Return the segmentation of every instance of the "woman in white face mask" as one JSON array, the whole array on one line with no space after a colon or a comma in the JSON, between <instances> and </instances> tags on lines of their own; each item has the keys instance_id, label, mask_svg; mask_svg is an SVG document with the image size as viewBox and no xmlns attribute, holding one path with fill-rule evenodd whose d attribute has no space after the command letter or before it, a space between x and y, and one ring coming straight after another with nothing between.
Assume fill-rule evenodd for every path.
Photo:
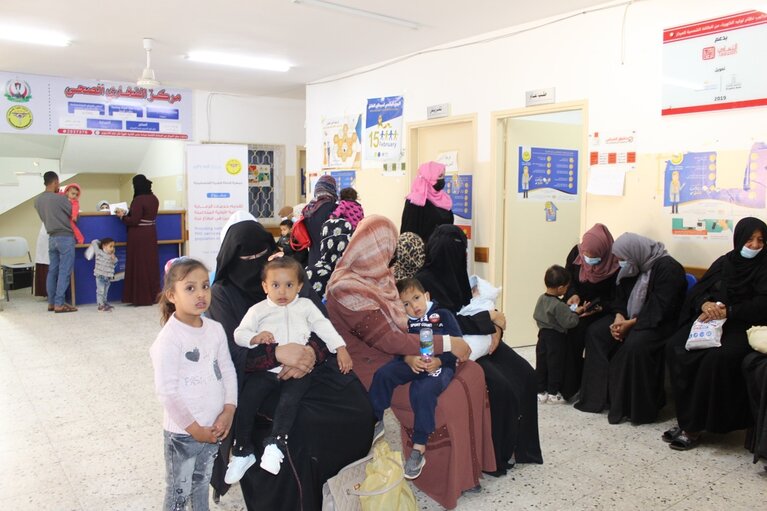
<instances>
[{"instance_id":1,"label":"woman in white face mask","mask_svg":"<svg viewBox=\"0 0 767 511\"><path fill-rule=\"evenodd\" d=\"M749 346L746 332L752 325L767 325L767 251L763 250L767 224L756 218L748 217L739 221L734 230L733 250L717 259L688 295L680 317L682 328L667 341L667 357L676 406L678 426L665 432L662 438L674 450L689 450L699 443L701 430L721 434L750 427L753 423L744 379L741 370L741 364L746 355L754 351ZM697 319L704 322L719 319L725 319L721 341L722 347L688 351L685 347L692 323Z\"/></svg>"},{"instance_id":2,"label":"woman in white face mask","mask_svg":"<svg viewBox=\"0 0 767 511\"><path fill-rule=\"evenodd\" d=\"M616 296L610 306L610 313L592 325L586 333L584 367L580 401L574 406L581 411L599 413L605 408L609 408L608 419L612 425L628 419L635 424L652 423L665 403L663 381L665 340L674 332L687 285L684 269L666 250L663 244L633 233L624 233L615 242L611 251L623 264L618 273Z\"/></svg>"},{"instance_id":3,"label":"woman in white face mask","mask_svg":"<svg viewBox=\"0 0 767 511\"><path fill-rule=\"evenodd\" d=\"M606 310L613 299L616 288L615 283L619 268L617 256L612 255L613 237L605 225L598 223L585 232L580 243L574 246L567 258L565 267L570 274L570 285L565 296L568 305L576 307L585 302L593 303L591 311L582 316L577 327L568 331L563 379L561 390L562 396L569 401L579 392L581 384L585 335L588 327L606 314Z\"/></svg>"}]
</instances>

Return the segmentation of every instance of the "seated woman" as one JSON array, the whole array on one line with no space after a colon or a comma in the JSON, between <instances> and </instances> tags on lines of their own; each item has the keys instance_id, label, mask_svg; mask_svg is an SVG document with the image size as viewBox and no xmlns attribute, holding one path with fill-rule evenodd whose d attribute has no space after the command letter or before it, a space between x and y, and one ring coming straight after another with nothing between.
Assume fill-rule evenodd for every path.
<instances>
[{"instance_id":1,"label":"seated woman","mask_svg":"<svg viewBox=\"0 0 767 511\"><path fill-rule=\"evenodd\" d=\"M674 331L687 286L684 268L667 253L663 244L633 233L625 233L614 242L612 253L619 258L621 268L617 277L618 288L609 315L592 324L586 332L584 368L580 399L574 407L585 412L599 413L609 406L608 420L612 424L617 424L627 417L635 425L654 421L660 409L665 405L664 378L664 357L665 339Z\"/></svg>"},{"instance_id":2,"label":"seated woman","mask_svg":"<svg viewBox=\"0 0 767 511\"><path fill-rule=\"evenodd\" d=\"M324 299L328 282L337 264L347 247L353 231L351 223L342 219L329 219L322 226L321 230L320 255L318 261L312 266L306 268L307 282L317 294L320 299Z\"/></svg>"},{"instance_id":3,"label":"seated woman","mask_svg":"<svg viewBox=\"0 0 767 511\"><path fill-rule=\"evenodd\" d=\"M605 225L597 223L583 235L582 241L572 249L566 260L566 268L571 276L569 288L565 296L568 305L589 302L596 305L592 314L582 315L576 327L568 331L565 358L565 369L561 392L565 399L570 400L579 392L583 370L583 356L585 337L588 327L607 313L608 304L612 301L616 288L615 283L619 268L617 256L612 255L613 237Z\"/></svg>"},{"instance_id":4,"label":"seated woman","mask_svg":"<svg viewBox=\"0 0 767 511\"><path fill-rule=\"evenodd\" d=\"M756 324L767 324L767 254L763 249L767 226L759 219L748 217L739 221L734 229L733 238L734 249L716 260L698 283L691 289L680 318L682 326L668 341L667 350L668 364L676 406L678 426L664 433L663 440L670 443L671 449L686 450L696 446L700 438L700 432L725 433L750 427L753 421L741 367L745 356L751 351L745 330ZM698 320L725 319L721 341L720 348L686 351L685 346L693 321Z\"/></svg>"},{"instance_id":5,"label":"seated woman","mask_svg":"<svg viewBox=\"0 0 767 511\"><path fill-rule=\"evenodd\" d=\"M533 367L510 347L501 340L505 319L502 314L496 311L492 315L485 311L470 316L456 315L463 335L480 335L489 334L493 336L489 354L479 358L477 362L483 369L488 392L492 424L492 436L497 470L488 472L495 476L502 476L516 463L542 463L538 426L537 383ZM472 294L467 269L467 237L459 227L452 225L443 225L436 228L426 245L426 263L416 276L433 299L455 314L472 299Z\"/></svg>"},{"instance_id":6,"label":"seated woman","mask_svg":"<svg viewBox=\"0 0 767 511\"><path fill-rule=\"evenodd\" d=\"M419 355L419 335L407 333L407 318L389 265L394 255L397 241L397 230L393 223L385 217L373 215L365 218L358 226L344 255L331 278L326 295L328 311L335 328L343 337L354 362L356 372L366 387L370 387L374 373L396 355ZM421 490L446 508L454 508L461 493L478 485L482 470L496 470L492 453L489 412L485 405L485 387L481 367L468 360L469 350L462 338L434 335L434 354L450 351L461 361L453 380L439 397L436 413L436 429L428 441L426 456L429 460L420 476L413 481ZM413 415L408 397L409 385L398 387L394 395L392 409L400 422L405 458L409 457L412 444Z\"/></svg>"},{"instance_id":7,"label":"seated woman","mask_svg":"<svg viewBox=\"0 0 767 511\"><path fill-rule=\"evenodd\" d=\"M334 361L321 362L328 354L324 344L314 336L307 346L292 344L282 346L264 345L254 349L241 348L234 342L233 333L249 308L266 297L261 284L262 268L276 247L273 237L249 215L242 215L245 220L229 226L217 258L216 279L212 287L212 301L208 315L222 324L227 335L231 354L241 385L244 372L267 371L282 364L286 366L279 378L301 378L312 372L311 389L303 396L297 419L290 433L290 460L292 467L274 476L256 465L249 470L240 482L248 509L291 509L320 510L322 501L321 488L324 482L346 465L366 455L371 445L374 420L366 391L353 373L342 375ZM219 496L229 490L223 479L227 466L232 434L220 450L211 484ZM265 420L254 432L254 445L260 445L271 428ZM304 285L299 295L310 298L324 310L310 286ZM271 416L277 401L273 399L262 406L261 411L264 416Z\"/></svg>"},{"instance_id":8,"label":"seated woman","mask_svg":"<svg viewBox=\"0 0 767 511\"><path fill-rule=\"evenodd\" d=\"M767 460L767 355L756 352L747 355L743 362L743 370L750 400L751 408L755 420L753 429L747 440L747 447L754 455L753 462L757 463L760 459Z\"/></svg>"}]
</instances>

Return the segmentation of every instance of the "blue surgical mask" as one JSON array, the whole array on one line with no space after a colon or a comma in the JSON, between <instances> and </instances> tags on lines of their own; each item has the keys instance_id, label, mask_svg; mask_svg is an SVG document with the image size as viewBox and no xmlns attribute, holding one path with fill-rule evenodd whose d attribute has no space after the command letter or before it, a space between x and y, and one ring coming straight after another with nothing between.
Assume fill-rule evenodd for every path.
<instances>
[{"instance_id":1,"label":"blue surgical mask","mask_svg":"<svg viewBox=\"0 0 767 511\"><path fill-rule=\"evenodd\" d=\"M583 256L583 260L587 263L586 264L593 266L598 264L601 262L601 258L599 257L592 258L592 257Z\"/></svg>"},{"instance_id":2,"label":"blue surgical mask","mask_svg":"<svg viewBox=\"0 0 767 511\"><path fill-rule=\"evenodd\" d=\"M620 268L624 268L628 265L628 261L623 260L619 260L618 263Z\"/></svg>"},{"instance_id":3,"label":"blue surgical mask","mask_svg":"<svg viewBox=\"0 0 767 511\"><path fill-rule=\"evenodd\" d=\"M761 248L756 250L750 248L745 245L741 248L740 254L741 256L747 259L751 259L755 257L762 250Z\"/></svg>"}]
</instances>

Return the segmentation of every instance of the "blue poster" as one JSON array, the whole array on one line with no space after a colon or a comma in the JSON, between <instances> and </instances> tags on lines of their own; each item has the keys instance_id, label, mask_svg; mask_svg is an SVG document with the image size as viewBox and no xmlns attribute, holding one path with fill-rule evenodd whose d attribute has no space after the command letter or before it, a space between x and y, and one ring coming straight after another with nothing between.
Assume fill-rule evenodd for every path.
<instances>
[{"instance_id":1,"label":"blue poster","mask_svg":"<svg viewBox=\"0 0 767 511\"><path fill-rule=\"evenodd\" d=\"M472 219L472 175L454 175L446 179L445 192L452 198L452 206L451 211L456 215L465 219Z\"/></svg>"},{"instance_id":2,"label":"blue poster","mask_svg":"<svg viewBox=\"0 0 767 511\"><path fill-rule=\"evenodd\" d=\"M550 189L569 195L575 196L578 192L578 151L576 150L519 146L519 162L518 191L524 199L529 197L528 192L539 189Z\"/></svg>"},{"instance_id":3,"label":"blue poster","mask_svg":"<svg viewBox=\"0 0 767 511\"><path fill-rule=\"evenodd\" d=\"M381 98L368 99L365 126L365 159L374 161L397 162L402 158L402 131L404 99L401 95Z\"/></svg>"},{"instance_id":4,"label":"blue poster","mask_svg":"<svg viewBox=\"0 0 767 511\"><path fill-rule=\"evenodd\" d=\"M339 191L345 188L354 187L356 178L356 172L352 170L346 170L342 171L331 171L330 174L336 181L337 185L337 190Z\"/></svg>"}]
</instances>

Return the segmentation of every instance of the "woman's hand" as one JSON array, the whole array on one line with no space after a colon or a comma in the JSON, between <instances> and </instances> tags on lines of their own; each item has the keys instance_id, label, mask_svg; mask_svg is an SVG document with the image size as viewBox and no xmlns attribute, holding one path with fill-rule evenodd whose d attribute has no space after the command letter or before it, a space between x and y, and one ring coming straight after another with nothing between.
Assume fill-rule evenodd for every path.
<instances>
[{"instance_id":1,"label":"woman's hand","mask_svg":"<svg viewBox=\"0 0 767 511\"><path fill-rule=\"evenodd\" d=\"M281 364L290 368L294 368L305 374L312 370L316 361L316 356L313 349L309 346L305 346L293 343L278 346L275 351L275 355L277 359ZM285 373L284 368L280 375ZM288 379L286 377L281 379Z\"/></svg>"},{"instance_id":2,"label":"woman's hand","mask_svg":"<svg viewBox=\"0 0 767 511\"><path fill-rule=\"evenodd\" d=\"M506 330L506 318L503 312L495 310L490 312L490 317L493 323L497 326L501 328L501 330Z\"/></svg>"},{"instance_id":3,"label":"woman's hand","mask_svg":"<svg viewBox=\"0 0 767 511\"><path fill-rule=\"evenodd\" d=\"M614 322L610 326L611 334L615 340L621 342L625 339L629 332L636 322L636 318L627 320L620 314L616 314L616 318Z\"/></svg>"},{"instance_id":4,"label":"woman's hand","mask_svg":"<svg viewBox=\"0 0 767 511\"><path fill-rule=\"evenodd\" d=\"M499 345L503 334L503 330L496 325L496 332L491 335L491 343L489 348L488 355L492 355Z\"/></svg>"},{"instance_id":5,"label":"woman's hand","mask_svg":"<svg viewBox=\"0 0 767 511\"><path fill-rule=\"evenodd\" d=\"M575 304L576 306L580 304L580 297L576 294L574 295L573 295L566 301L567 305L570 305Z\"/></svg>"},{"instance_id":6,"label":"woman's hand","mask_svg":"<svg viewBox=\"0 0 767 511\"><path fill-rule=\"evenodd\" d=\"M464 341L462 337L455 337L451 336L451 352L455 355L459 362L466 362L469 358L471 351L471 347Z\"/></svg>"},{"instance_id":7,"label":"woman's hand","mask_svg":"<svg viewBox=\"0 0 767 511\"><path fill-rule=\"evenodd\" d=\"M704 302L704 303L701 307L702 312L698 319L703 322L707 322L713 320L725 319L727 316L727 309L726 305L720 302L708 302Z\"/></svg>"}]
</instances>

